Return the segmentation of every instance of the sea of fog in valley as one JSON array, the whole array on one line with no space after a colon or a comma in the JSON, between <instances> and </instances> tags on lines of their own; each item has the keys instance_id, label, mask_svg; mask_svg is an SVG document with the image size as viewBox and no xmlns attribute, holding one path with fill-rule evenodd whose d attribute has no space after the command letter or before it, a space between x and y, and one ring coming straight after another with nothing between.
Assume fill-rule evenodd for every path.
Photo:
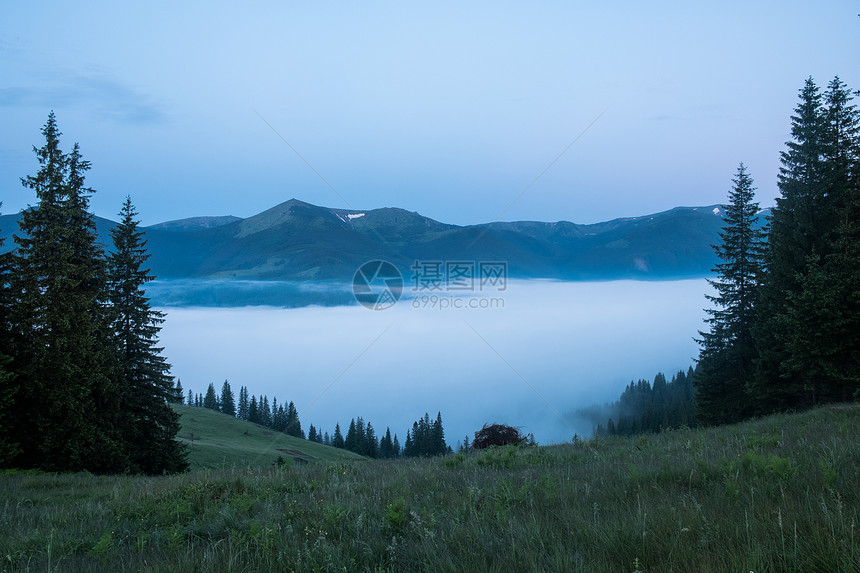
<instances>
[{"instance_id":1,"label":"sea of fog in valley","mask_svg":"<svg viewBox=\"0 0 860 573\"><path fill-rule=\"evenodd\" d=\"M441 304L404 291L404 298L391 308L374 312L359 305L286 308L267 306L223 307L169 307L160 337L165 354L186 392L204 393L210 381L219 392L226 378L236 395L243 384L253 394L295 403L305 432L311 423L330 434L338 421L345 433L351 418L361 416L382 436L387 425L404 442L406 432L420 415L442 413L447 442L453 447L488 422L507 423L533 435L541 443L557 443L592 434L591 424L573 414L581 407L615 400L631 380L688 369L698 351L693 338L703 326L707 281L699 279L678 281L553 282L549 281L509 281L504 291L476 292L443 309Z\"/></svg>"}]
</instances>

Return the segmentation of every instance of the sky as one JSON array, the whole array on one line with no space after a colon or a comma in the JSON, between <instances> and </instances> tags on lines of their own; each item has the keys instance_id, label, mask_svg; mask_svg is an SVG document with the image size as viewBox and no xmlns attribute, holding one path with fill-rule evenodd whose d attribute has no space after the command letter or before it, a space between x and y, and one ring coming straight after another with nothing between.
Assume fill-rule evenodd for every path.
<instances>
[{"instance_id":1,"label":"sky","mask_svg":"<svg viewBox=\"0 0 860 573\"><path fill-rule=\"evenodd\" d=\"M449 223L471 224L497 220L566 220L582 223L653 213L681 205L707 205L724 202L739 162L744 161L755 180L763 207L774 203L780 151L790 136L790 117L804 80L811 75L823 88L836 74L852 88L860 88L860 21L856 1L664 2L378 2L6 2L0 20L0 193L3 213L21 210L36 199L18 180L39 169L31 147L41 145L40 129L54 109L67 151L75 141L93 166L86 182L97 191L91 203L97 215L115 219L126 195L131 195L144 224L201 215L251 216L292 197L323 206L361 210L397 206Z\"/></svg>"}]
</instances>

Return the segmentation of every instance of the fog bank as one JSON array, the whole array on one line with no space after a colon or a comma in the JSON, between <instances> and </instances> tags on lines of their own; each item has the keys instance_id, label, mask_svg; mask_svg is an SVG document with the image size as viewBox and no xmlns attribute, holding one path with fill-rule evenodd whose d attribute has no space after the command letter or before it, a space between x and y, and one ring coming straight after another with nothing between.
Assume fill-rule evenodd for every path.
<instances>
[{"instance_id":1,"label":"fog bank","mask_svg":"<svg viewBox=\"0 0 860 573\"><path fill-rule=\"evenodd\" d=\"M165 354L186 390L202 393L211 381L219 391L224 380L229 380L237 399L240 386L247 386L251 393L296 403L305 432L311 424L330 433L338 421L345 432L351 417L363 416L381 437L387 425L404 443L406 431L423 412L442 413L448 443L453 446L488 422L508 423L533 433L540 443L568 442L575 433L590 435L591 427L569 415L579 407L616 399L630 379L651 378L660 370L670 375L691 365L698 348L693 338L703 326L706 280L658 282L623 281L582 283L539 281L510 281L506 290L457 304L448 299L448 307L405 298L387 310L373 311L360 306L312 307L286 309L270 307L216 308L170 308L160 337Z\"/></svg>"}]
</instances>

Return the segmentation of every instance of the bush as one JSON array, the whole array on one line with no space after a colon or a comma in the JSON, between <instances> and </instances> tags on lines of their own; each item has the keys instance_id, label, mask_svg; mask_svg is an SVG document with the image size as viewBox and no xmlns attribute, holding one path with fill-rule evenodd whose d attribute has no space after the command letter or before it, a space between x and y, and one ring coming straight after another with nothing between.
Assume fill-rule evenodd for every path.
<instances>
[{"instance_id":1,"label":"bush","mask_svg":"<svg viewBox=\"0 0 860 573\"><path fill-rule=\"evenodd\" d=\"M472 447L476 449L483 449L492 446L519 445L525 441L525 437L521 435L518 429L514 427L502 424L495 424L489 425L485 424L482 429L476 432Z\"/></svg>"}]
</instances>

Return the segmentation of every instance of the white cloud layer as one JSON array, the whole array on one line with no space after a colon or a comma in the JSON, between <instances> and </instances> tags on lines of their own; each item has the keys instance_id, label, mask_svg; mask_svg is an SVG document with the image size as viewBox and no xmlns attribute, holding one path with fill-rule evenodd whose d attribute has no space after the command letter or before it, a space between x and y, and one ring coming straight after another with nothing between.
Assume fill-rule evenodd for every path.
<instances>
[{"instance_id":1,"label":"white cloud layer","mask_svg":"<svg viewBox=\"0 0 860 573\"><path fill-rule=\"evenodd\" d=\"M374 312L359 306L348 307L281 309L262 307L214 309L172 308L161 334L165 353L186 390L202 393L211 381L218 391L227 378L236 394L243 384L251 393L296 403L305 431L310 423L331 433L337 421L344 429L352 417L363 416L381 434L387 425L403 440L413 421L426 412L442 411L448 442L454 445L489 421L520 426L543 443L568 441L574 432L589 436L591 429L568 415L577 408L616 399L630 379L652 378L660 370L670 375L691 365L698 348L692 339L701 327L707 285L704 280L661 282L622 281L593 283L511 282L502 296L504 308L446 310L416 309L406 299L391 309Z\"/></svg>"}]
</instances>

